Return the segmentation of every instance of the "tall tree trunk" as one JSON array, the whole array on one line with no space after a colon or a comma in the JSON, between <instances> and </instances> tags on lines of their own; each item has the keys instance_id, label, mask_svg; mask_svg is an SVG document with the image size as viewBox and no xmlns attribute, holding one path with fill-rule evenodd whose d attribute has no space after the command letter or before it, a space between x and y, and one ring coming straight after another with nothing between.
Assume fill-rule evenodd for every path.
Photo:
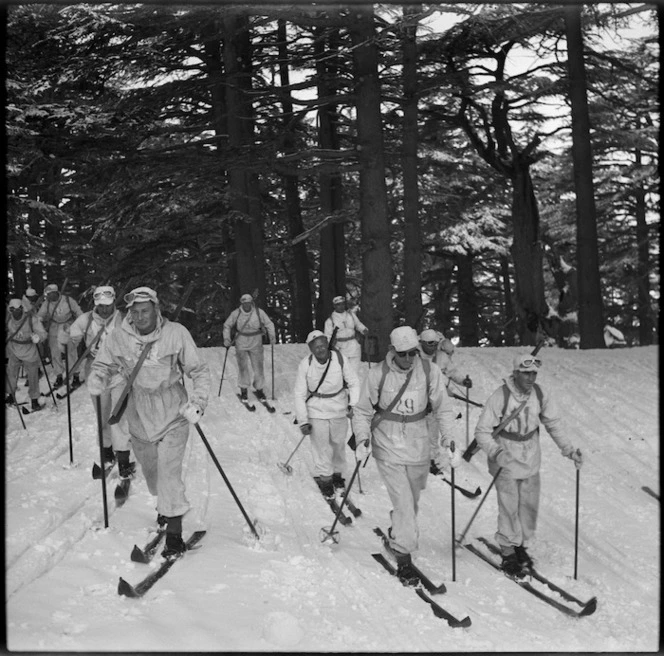
<instances>
[{"instance_id":1,"label":"tall tree trunk","mask_svg":"<svg viewBox=\"0 0 664 656\"><path fill-rule=\"evenodd\" d=\"M403 56L402 76L403 84L403 140L402 163L404 218L404 308L405 320L408 325L415 327L422 313L422 260L421 228L419 212L418 165L418 141L417 49L416 34L418 21L417 17L421 12L421 5L405 6L403 11L406 24L403 30L402 46Z\"/></svg>"},{"instance_id":2,"label":"tall tree trunk","mask_svg":"<svg viewBox=\"0 0 664 656\"><path fill-rule=\"evenodd\" d=\"M378 354L381 359L386 354L389 343L389 334L393 326L392 285L392 261L390 249L390 237L385 176L384 146L381 117L381 91L378 73L378 55L375 37L373 6L351 8L355 18L351 23L350 31L353 47L358 159L360 164L360 209L363 252L362 263L362 315L365 323L377 337Z\"/></svg>"},{"instance_id":3,"label":"tall tree trunk","mask_svg":"<svg viewBox=\"0 0 664 656\"><path fill-rule=\"evenodd\" d=\"M603 333L604 325L599 266L599 261L592 167L592 152L590 138L590 122L589 118L581 25L581 5L565 6L565 17L572 123L572 147L577 217L577 265L578 277L580 349L605 348Z\"/></svg>"},{"instance_id":4,"label":"tall tree trunk","mask_svg":"<svg viewBox=\"0 0 664 656\"><path fill-rule=\"evenodd\" d=\"M478 312L476 291L473 279L473 254L460 254L455 257L457 269L458 306L459 316L459 337L461 346L479 346Z\"/></svg>"},{"instance_id":5,"label":"tall tree trunk","mask_svg":"<svg viewBox=\"0 0 664 656\"><path fill-rule=\"evenodd\" d=\"M511 282L510 278L509 263L507 256L500 256L500 265L503 295L503 301L504 309L503 314L505 321L503 329L502 342L507 346L513 346L514 342L515 328L514 324L515 320L515 312L512 298Z\"/></svg>"},{"instance_id":6,"label":"tall tree trunk","mask_svg":"<svg viewBox=\"0 0 664 656\"><path fill-rule=\"evenodd\" d=\"M639 345L649 345L653 343L653 329L654 323L651 308L649 270L649 232L646 217L646 203L645 192L642 183L638 182L634 191L635 201L637 256L636 276L637 280L637 315L639 322ZM641 150L636 148L635 155L637 170L641 168L642 162Z\"/></svg>"},{"instance_id":7,"label":"tall tree trunk","mask_svg":"<svg viewBox=\"0 0 664 656\"><path fill-rule=\"evenodd\" d=\"M251 293L257 288L264 300L265 283L263 257L261 244L260 207L257 194L258 182L255 175L249 173L247 160L253 140L253 109L248 94L251 89L251 47L247 16L225 15L224 20L224 61L226 68L226 99L229 142L234 159L228 170L230 193L230 205L233 215L233 223L235 234L235 265L239 286L234 291L234 296L238 298L243 293Z\"/></svg>"},{"instance_id":8,"label":"tall tree trunk","mask_svg":"<svg viewBox=\"0 0 664 656\"><path fill-rule=\"evenodd\" d=\"M339 44L338 30L328 30L324 28L317 31L317 38L315 44L318 98L323 103L318 110L318 138L320 147L325 150L339 150L339 117L336 103L325 100L335 96L337 85L336 80L339 74L338 52ZM316 327L322 328L325 320L333 310L332 299L337 295L346 295L344 227L342 223L332 223L325 226L320 232L319 294L316 306ZM323 170L319 176L321 212L326 216L343 208L342 187L342 179L339 173Z\"/></svg>"},{"instance_id":9,"label":"tall tree trunk","mask_svg":"<svg viewBox=\"0 0 664 656\"><path fill-rule=\"evenodd\" d=\"M517 306L517 313L519 318L518 329L521 345L535 345L544 318L548 314L544 291L543 262L542 246L539 236L539 213L528 164L520 164L518 157L514 164L512 206L513 241L511 251L514 264Z\"/></svg>"},{"instance_id":10,"label":"tall tree trunk","mask_svg":"<svg viewBox=\"0 0 664 656\"><path fill-rule=\"evenodd\" d=\"M311 286L308 263L306 239L291 247L290 259L292 263L289 271L292 287L292 321L291 325L292 333L297 341L304 342L312 326ZM298 174L285 174L284 181L287 221L291 238L303 233L303 225L299 193ZM282 90L284 141L284 151L291 154L297 150L293 122L293 105L290 91ZM287 32L285 20L279 19L277 29L279 52L279 73L281 86L287 89L290 82L288 62L289 56L287 45Z\"/></svg>"}]
</instances>

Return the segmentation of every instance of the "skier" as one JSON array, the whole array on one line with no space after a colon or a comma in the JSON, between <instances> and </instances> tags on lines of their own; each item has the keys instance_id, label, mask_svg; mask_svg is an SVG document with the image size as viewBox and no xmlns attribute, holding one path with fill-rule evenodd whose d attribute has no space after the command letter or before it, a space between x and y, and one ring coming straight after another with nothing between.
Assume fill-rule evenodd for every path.
<instances>
[{"instance_id":1,"label":"skier","mask_svg":"<svg viewBox=\"0 0 664 656\"><path fill-rule=\"evenodd\" d=\"M93 361L101 345L113 331L119 329L124 318L123 314L116 308L116 295L113 286L98 286L93 293L94 308L78 317L67 333L62 333L61 340L75 350L81 342L90 349L84 361L84 377L88 379ZM123 376L117 372L111 380L110 387L100 395L101 405L104 467L111 466L117 457L119 475L122 479L132 477L134 469L130 462L129 435L127 420L124 414L117 424L111 425L108 422L110 415L121 394L123 387ZM96 408L95 396L91 399ZM78 374L74 373L74 379Z\"/></svg>"},{"instance_id":2,"label":"skier","mask_svg":"<svg viewBox=\"0 0 664 656\"><path fill-rule=\"evenodd\" d=\"M368 332L368 328L358 319L355 313L347 310L345 298L341 296L333 297L334 310L324 325L324 333L330 341L336 328L335 340L330 345L341 353L347 364L357 372L361 359L361 346L357 339L356 331L364 335Z\"/></svg>"},{"instance_id":3,"label":"skier","mask_svg":"<svg viewBox=\"0 0 664 656\"><path fill-rule=\"evenodd\" d=\"M63 358L64 353L60 337L62 332L66 331L76 318L81 315L82 311L77 302L69 296L58 291L58 286L52 283L47 285L44 290L46 300L39 308L37 315L41 319L48 334L48 341L51 363L56 374L54 387L58 388L64 384L63 376L64 372ZM72 348L69 352L69 368L73 367L77 358L77 352Z\"/></svg>"},{"instance_id":4,"label":"skier","mask_svg":"<svg viewBox=\"0 0 664 656\"><path fill-rule=\"evenodd\" d=\"M272 345L276 342L275 328L273 323L266 313L255 305L253 297L249 294L243 294L240 299L240 306L230 313L223 326L223 332L224 346L228 349L231 345L235 345L238 370L238 380L241 400L247 401L247 389L251 383L251 375L249 369L249 361L253 372L253 383L256 397L265 401L264 384L264 360L263 337L266 333Z\"/></svg>"},{"instance_id":5,"label":"skier","mask_svg":"<svg viewBox=\"0 0 664 656\"><path fill-rule=\"evenodd\" d=\"M6 344L7 367L5 403L16 403L15 392L20 368L23 364L28 380L28 393L31 400L31 409L35 411L43 409L38 400L40 395L39 382L39 369L40 359L37 345L46 340L47 335L40 319L31 313L25 313L21 299L13 298L8 303L8 318L6 326L7 339Z\"/></svg>"},{"instance_id":6,"label":"skier","mask_svg":"<svg viewBox=\"0 0 664 656\"><path fill-rule=\"evenodd\" d=\"M182 536L182 516L191 508L186 498L182 470L190 423L199 421L207 404L210 382L209 366L198 350L189 331L179 323L170 321L161 315L157 293L149 287L138 287L123 297L129 311L118 329L112 330L102 344L92 365L87 384L89 392L95 396L102 395L118 372L126 379L134 371L140 356L148 348L148 355L138 371L129 394L126 410L131 446L140 465L150 493L157 496L158 523L166 523L166 543L162 555L166 558L178 557L186 548ZM193 379L193 390L188 395L183 382L183 373Z\"/></svg>"},{"instance_id":7,"label":"skier","mask_svg":"<svg viewBox=\"0 0 664 656\"><path fill-rule=\"evenodd\" d=\"M325 498L334 497L334 488L345 488L344 472L346 468L346 437L350 418L359 395L359 381L354 368L346 366L343 356L337 351L329 348L328 338L319 330L313 330L307 337L306 342L311 353L301 361L298 367L293 393L296 415L302 434L311 436L311 443L314 466L314 478Z\"/></svg>"},{"instance_id":8,"label":"skier","mask_svg":"<svg viewBox=\"0 0 664 656\"><path fill-rule=\"evenodd\" d=\"M356 437L356 458L363 461L372 451L379 472L387 488L393 508L390 513L391 527L388 532L389 546L397 561L397 574L406 584L413 585L418 581L412 567L411 554L418 548L418 534L417 517L419 497L426 484L431 456L435 459L441 469L448 463L455 468L461 463L460 449L452 452L449 447L452 439L453 417L450 400L444 390L444 382L439 367L432 367L421 359L417 333L412 327L403 326L393 330L390 335L391 349L381 365L371 368L363 382L353 418L353 427ZM432 454L426 419L428 412L433 413L438 425L440 438L436 454Z\"/></svg>"},{"instance_id":9,"label":"skier","mask_svg":"<svg viewBox=\"0 0 664 656\"><path fill-rule=\"evenodd\" d=\"M498 528L495 538L501 548L503 571L512 576L521 577L533 562L527 551L527 544L535 532L539 506L541 450L539 436L540 423L544 425L563 455L573 460L579 469L583 461L581 451L575 448L564 432L559 411L552 396L542 390L535 381L542 362L540 358L525 354L514 357L512 374L488 399L481 413L474 434L478 444L487 455L490 475L497 476L495 484L498 502ZM513 417L493 439L491 434L504 420Z\"/></svg>"},{"instance_id":10,"label":"skier","mask_svg":"<svg viewBox=\"0 0 664 656\"><path fill-rule=\"evenodd\" d=\"M21 300L24 308L26 312L36 310L36 304L38 297L37 292L32 288L28 288L25 292Z\"/></svg>"}]
</instances>

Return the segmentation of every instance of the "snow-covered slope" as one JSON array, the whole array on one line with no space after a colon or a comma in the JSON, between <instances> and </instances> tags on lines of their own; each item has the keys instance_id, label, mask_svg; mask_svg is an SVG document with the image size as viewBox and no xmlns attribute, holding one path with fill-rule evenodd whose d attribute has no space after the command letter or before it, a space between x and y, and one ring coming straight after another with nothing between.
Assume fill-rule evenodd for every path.
<instances>
[{"instance_id":1,"label":"snow-covered slope","mask_svg":"<svg viewBox=\"0 0 664 656\"><path fill-rule=\"evenodd\" d=\"M470 615L470 629L452 629L410 590L403 587L370 557L381 548L372 528L388 526L390 505L373 461L361 473L352 495L364 514L349 527L339 527L339 544L321 543L321 528L330 526L334 518L311 479L311 457L306 440L291 461L294 473L287 477L276 465L289 457L301 437L293 422L291 390L298 362L307 352L305 345L277 345L274 350L276 413L270 416L260 405L250 414L237 401L235 357L229 357L221 397L217 395L224 349L205 348L213 374L212 400L200 425L249 517L256 519L262 535L257 543L197 432L192 428L186 460L186 485L192 509L184 518L185 534L202 527L208 531L201 548L188 554L141 600L117 595L118 577L137 584L152 567L130 561L133 544L144 545L156 519L155 504L139 472L128 501L120 510L113 507L114 473L108 483L109 527L104 529L101 484L89 474L98 449L94 408L84 387L71 396L74 464L70 464L67 403L27 417L25 432L13 407L6 410L6 572L8 649L30 651L655 651L659 648L660 582L660 503L641 489L645 484L659 493L658 347L592 351L545 350L539 382L556 392L570 434L587 458L580 475L580 525L577 580L573 580L574 562L576 469L543 435L542 499L538 536L531 550L542 572L580 598L599 597L595 615L572 620L535 598L464 550L456 552L456 581L452 581L451 490L442 480L431 476L420 507L420 549L415 560L436 582L446 582L448 592L436 599L458 618ZM459 348L454 359L474 380L470 398L482 403L508 373L516 349ZM457 484L484 492L491 482L482 453L456 471ZM491 490L466 538L493 537L497 515L495 493ZM456 532L461 534L481 500L455 494ZM467 444L465 405L456 401L458 444ZM480 409L470 407L470 439ZM266 347L266 373L270 381L270 349Z\"/></svg>"}]
</instances>

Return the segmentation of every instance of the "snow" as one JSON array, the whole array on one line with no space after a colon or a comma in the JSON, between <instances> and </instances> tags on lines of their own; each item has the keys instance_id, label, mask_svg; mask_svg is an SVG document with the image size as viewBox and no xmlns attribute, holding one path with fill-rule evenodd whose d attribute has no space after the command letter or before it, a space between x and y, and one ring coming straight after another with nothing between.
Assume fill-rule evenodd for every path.
<instances>
[{"instance_id":1,"label":"snow","mask_svg":"<svg viewBox=\"0 0 664 656\"><path fill-rule=\"evenodd\" d=\"M370 557L382 548L372 528L389 526L389 500L372 460L361 472L351 494L364 513L349 527L339 526L339 543L321 542L321 531L335 520L311 479L312 461L306 440L292 458L293 475L285 475L276 465L287 460L300 439L290 394L299 360L308 353L306 345L276 345L274 351L276 414L269 415L260 405L250 414L236 400L236 366L231 353L220 398L217 394L225 350L204 348L213 374L211 401L200 425L248 516L256 520L261 537L257 542L197 432L192 427L185 463L185 479L192 510L184 517L184 532L207 529L200 547L181 560L140 600L117 595L119 576L136 585L154 566L131 562L131 549L146 544L156 520L155 504L139 471L126 505L114 508L115 473L108 481L109 527L104 529L101 484L89 474L98 453L94 408L84 387L70 397L74 463L70 463L66 400L26 419L25 431L14 408L6 409L6 597L7 647L13 651L286 651L390 652L439 651L531 651L643 652L659 650L660 582L660 503L640 489L647 484L659 494L658 347L597 350L545 349L538 382L556 393L572 439L584 451L585 463L580 475L578 578L574 581L576 469L543 434L542 497L538 533L531 550L541 571L580 599L599 598L596 614L580 619L569 618L529 594L462 548L456 552L456 582L451 579L451 487L431 476L419 507L420 548L414 560L436 583L444 581L449 591L435 599L458 618L470 615L472 627L452 629ZM482 403L507 374L516 348L457 348L454 360L475 381L469 398ZM456 535L465 528L491 481L482 453L456 471L456 483L472 490L481 485L483 495L472 500L455 493ZM492 489L469 531L466 540L494 536L497 514L495 493ZM461 418L456 422L458 444L467 444L465 404L452 401ZM271 393L270 349L266 347L267 391ZM471 406L469 424L471 433L480 411ZM27 393L20 381L19 400Z\"/></svg>"}]
</instances>

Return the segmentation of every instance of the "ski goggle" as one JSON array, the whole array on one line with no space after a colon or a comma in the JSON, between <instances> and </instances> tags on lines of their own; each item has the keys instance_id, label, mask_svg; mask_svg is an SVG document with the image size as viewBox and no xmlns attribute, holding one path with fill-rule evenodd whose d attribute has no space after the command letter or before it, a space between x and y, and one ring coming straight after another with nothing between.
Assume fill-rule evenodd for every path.
<instances>
[{"instance_id":1,"label":"ski goggle","mask_svg":"<svg viewBox=\"0 0 664 656\"><path fill-rule=\"evenodd\" d=\"M128 308L136 302L145 302L149 301L158 304L157 293L149 287L139 287L124 295L124 300Z\"/></svg>"},{"instance_id":2,"label":"ski goggle","mask_svg":"<svg viewBox=\"0 0 664 656\"><path fill-rule=\"evenodd\" d=\"M542 366L542 361L538 358L523 358L519 363L519 367L526 367L528 368L534 366L538 368Z\"/></svg>"},{"instance_id":3,"label":"ski goggle","mask_svg":"<svg viewBox=\"0 0 664 656\"><path fill-rule=\"evenodd\" d=\"M413 350L405 351L395 351L396 355L403 358L408 357L413 358L419 353L419 349L411 349Z\"/></svg>"},{"instance_id":4,"label":"ski goggle","mask_svg":"<svg viewBox=\"0 0 664 656\"><path fill-rule=\"evenodd\" d=\"M98 287L93 294L93 300L108 299L115 299L115 291L110 287Z\"/></svg>"}]
</instances>

